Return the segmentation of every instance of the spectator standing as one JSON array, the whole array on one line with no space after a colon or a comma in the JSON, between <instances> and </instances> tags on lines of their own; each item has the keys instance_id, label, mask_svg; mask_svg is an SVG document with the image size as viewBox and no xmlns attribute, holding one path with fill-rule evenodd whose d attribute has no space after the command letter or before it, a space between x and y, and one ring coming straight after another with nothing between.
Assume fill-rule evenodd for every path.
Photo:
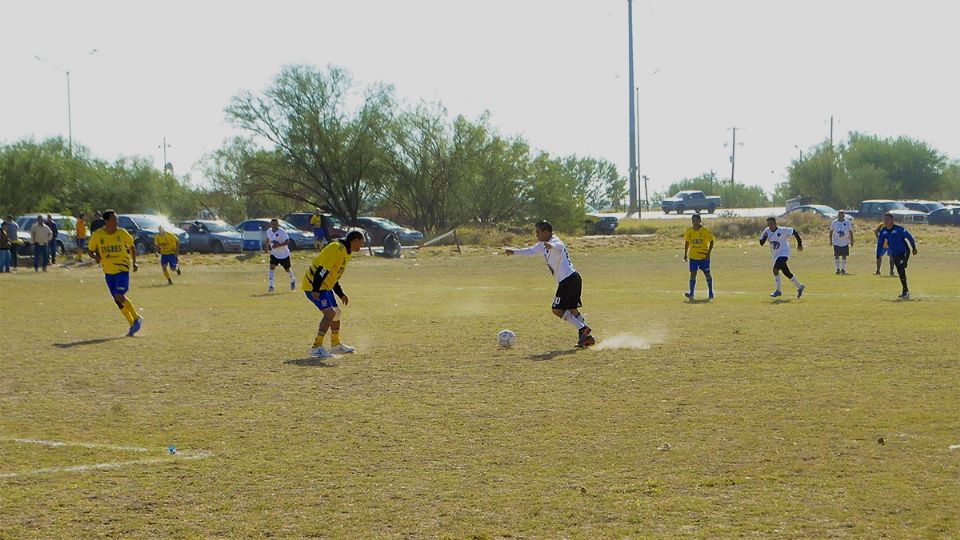
<instances>
[{"instance_id":1,"label":"spectator standing","mask_svg":"<svg viewBox=\"0 0 960 540\"><path fill-rule=\"evenodd\" d=\"M85 214L81 212L78 216L75 232L76 236L77 254L77 261L82 261L82 256L86 248L87 229L85 221Z\"/></svg>"},{"instance_id":2,"label":"spectator standing","mask_svg":"<svg viewBox=\"0 0 960 540\"><path fill-rule=\"evenodd\" d=\"M6 219L8 236L11 245L10 250L11 262L14 269L18 268L18 262L17 249L20 243L19 236L19 226L12 216L8 215Z\"/></svg>"},{"instance_id":3,"label":"spectator standing","mask_svg":"<svg viewBox=\"0 0 960 540\"><path fill-rule=\"evenodd\" d=\"M50 229L52 233L52 237L48 245L48 254L51 264L56 264L57 242L58 233L59 233L58 227L51 214L48 214L46 220L46 224Z\"/></svg>"},{"instance_id":4,"label":"spectator standing","mask_svg":"<svg viewBox=\"0 0 960 540\"><path fill-rule=\"evenodd\" d=\"M45 223L42 215L40 215L30 230L31 240L34 246L34 268L36 273L42 265L42 270L46 273L49 262L48 255L48 246L52 237L52 231Z\"/></svg>"},{"instance_id":5,"label":"spectator standing","mask_svg":"<svg viewBox=\"0 0 960 540\"><path fill-rule=\"evenodd\" d=\"M90 228L90 233L91 235L99 229L105 225L105 221L102 216L101 212L95 211L94 218L91 223Z\"/></svg>"},{"instance_id":6,"label":"spectator standing","mask_svg":"<svg viewBox=\"0 0 960 540\"><path fill-rule=\"evenodd\" d=\"M8 235L8 223L4 221L0 227L0 273L10 273L10 257L11 255L10 250L11 244Z\"/></svg>"}]
</instances>

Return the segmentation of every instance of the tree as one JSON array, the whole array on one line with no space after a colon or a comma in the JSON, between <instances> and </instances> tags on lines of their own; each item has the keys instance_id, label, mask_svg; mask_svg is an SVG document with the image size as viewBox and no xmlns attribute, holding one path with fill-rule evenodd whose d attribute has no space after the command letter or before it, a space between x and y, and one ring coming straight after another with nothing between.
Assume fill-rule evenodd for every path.
<instances>
[{"instance_id":1,"label":"tree","mask_svg":"<svg viewBox=\"0 0 960 540\"><path fill-rule=\"evenodd\" d=\"M619 175L614 164L603 159L588 157L579 158L574 155L566 157L562 161L563 165L567 172L575 179L577 186L577 195L589 205L598 209L603 209L614 206L625 196L626 180Z\"/></svg>"},{"instance_id":2,"label":"tree","mask_svg":"<svg viewBox=\"0 0 960 540\"><path fill-rule=\"evenodd\" d=\"M727 182L718 180L715 172L711 171L692 178L688 178L672 183L665 192L656 196L654 200L661 200L680 191L689 190L699 190L708 195L719 195L723 206L729 208L746 208L767 206L770 202L763 190L758 186L748 186L737 183L731 185Z\"/></svg>"},{"instance_id":3,"label":"tree","mask_svg":"<svg viewBox=\"0 0 960 540\"><path fill-rule=\"evenodd\" d=\"M284 67L267 90L259 96L245 90L235 97L225 111L228 121L254 135L254 141L266 144L265 150L275 159L260 171L259 188L264 191L326 209L352 223L364 203L377 188L382 177L382 142L387 123L392 114L393 102L391 89L381 85L372 86L365 91L356 110L349 109L347 104L357 97L350 78L344 70L330 66L324 73L312 66L296 65Z\"/></svg>"},{"instance_id":4,"label":"tree","mask_svg":"<svg viewBox=\"0 0 960 540\"><path fill-rule=\"evenodd\" d=\"M528 205L527 218L530 222L545 219L551 222L556 230L573 231L583 223L583 203L574 196L577 192L577 180L564 167L562 161L551 158L546 152L541 152L531 162L529 168L529 176L525 193Z\"/></svg>"}]
</instances>

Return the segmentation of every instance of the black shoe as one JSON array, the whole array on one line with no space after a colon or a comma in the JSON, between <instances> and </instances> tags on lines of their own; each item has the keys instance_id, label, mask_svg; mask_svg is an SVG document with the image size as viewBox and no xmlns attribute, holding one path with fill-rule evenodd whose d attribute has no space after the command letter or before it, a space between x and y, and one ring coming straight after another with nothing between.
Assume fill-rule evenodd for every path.
<instances>
[{"instance_id":1,"label":"black shoe","mask_svg":"<svg viewBox=\"0 0 960 540\"><path fill-rule=\"evenodd\" d=\"M589 326L585 326L578 331L579 335L577 345L578 348L584 348L595 344L595 339L591 335L591 329Z\"/></svg>"},{"instance_id":2,"label":"black shoe","mask_svg":"<svg viewBox=\"0 0 960 540\"><path fill-rule=\"evenodd\" d=\"M181 274L181 270L179 266L176 268L176 272L179 277Z\"/></svg>"}]
</instances>

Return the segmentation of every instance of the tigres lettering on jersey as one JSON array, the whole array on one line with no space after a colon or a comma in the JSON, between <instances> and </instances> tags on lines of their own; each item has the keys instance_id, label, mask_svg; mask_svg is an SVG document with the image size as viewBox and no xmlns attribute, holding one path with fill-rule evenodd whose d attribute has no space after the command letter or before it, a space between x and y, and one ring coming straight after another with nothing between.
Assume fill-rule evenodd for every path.
<instances>
[{"instance_id":1,"label":"tigres lettering on jersey","mask_svg":"<svg viewBox=\"0 0 960 540\"><path fill-rule=\"evenodd\" d=\"M179 243L177 238L172 232L164 232L164 233L156 235L154 241L157 248L162 255L174 254L177 253L178 243Z\"/></svg>"},{"instance_id":2,"label":"tigres lettering on jersey","mask_svg":"<svg viewBox=\"0 0 960 540\"><path fill-rule=\"evenodd\" d=\"M98 252L103 270L105 274L115 274L130 271L131 256L129 252L134 246L134 240L128 231L119 228L112 233L107 233L106 228L100 228L92 234L88 250Z\"/></svg>"},{"instance_id":3,"label":"tigres lettering on jersey","mask_svg":"<svg viewBox=\"0 0 960 540\"><path fill-rule=\"evenodd\" d=\"M714 236L710 230L701 226L699 230L695 230L692 226L684 232L684 240L689 243L688 255L690 259L698 260L702 260L706 258L709 252L710 242L714 241Z\"/></svg>"}]
</instances>

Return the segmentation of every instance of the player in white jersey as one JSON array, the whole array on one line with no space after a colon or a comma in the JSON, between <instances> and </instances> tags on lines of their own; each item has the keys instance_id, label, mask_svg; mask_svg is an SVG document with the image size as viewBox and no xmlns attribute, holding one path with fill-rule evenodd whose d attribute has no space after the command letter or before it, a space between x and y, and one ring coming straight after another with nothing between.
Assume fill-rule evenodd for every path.
<instances>
[{"instance_id":1,"label":"player in white jersey","mask_svg":"<svg viewBox=\"0 0 960 540\"><path fill-rule=\"evenodd\" d=\"M853 230L852 221L845 219L845 211L839 210L837 219L831 221L830 230L830 241L833 246L835 262L836 274L845 274L846 262L850 248L854 243Z\"/></svg>"},{"instance_id":2,"label":"player in white jersey","mask_svg":"<svg viewBox=\"0 0 960 540\"><path fill-rule=\"evenodd\" d=\"M551 306L553 314L574 326L578 331L577 347L583 348L595 344L595 339L591 334L591 329L586 323L579 309L582 305L580 297L582 288L582 280L572 265L566 246L553 232L552 225L547 221L540 221L535 226L538 243L532 246L520 249L512 248L505 249L506 255L523 255L530 256L542 254L550 272L558 281L558 287Z\"/></svg>"},{"instance_id":3,"label":"player in white jersey","mask_svg":"<svg viewBox=\"0 0 960 540\"><path fill-rule=\"evenodd\" d=\"M289 242L289 236L285 230L279 227L279 221L273 218L270 223L270 227L266 230L267 244L264 249L270 253L270 267L268 275L268 292L274 292L274 275L276 266L282 266L287 272L290 278L290 289L295 291L296 285L295 275L291 269Z\"/></svg>"},{"instance_id":4,"label":"player in white jersey","mask_svg":"<svg viewBox=\"0 0 960 540\"><path fill-rule=\"evenodd\" d=\"M805 287L790 270L787 263L790 254L789 237L793 236L797 239L798 251L803 251L802 239L799 234L793 229L789 227L778 227L775 217L768 217L767 222L768 226L762 233L759 240L761 246L770 241L772 256L774 261L773 272L775 278L776 290L770 294L771 298L782 296L780 271L797 287L797 298L802 297Z\"/></svg>"}]
</instances>

